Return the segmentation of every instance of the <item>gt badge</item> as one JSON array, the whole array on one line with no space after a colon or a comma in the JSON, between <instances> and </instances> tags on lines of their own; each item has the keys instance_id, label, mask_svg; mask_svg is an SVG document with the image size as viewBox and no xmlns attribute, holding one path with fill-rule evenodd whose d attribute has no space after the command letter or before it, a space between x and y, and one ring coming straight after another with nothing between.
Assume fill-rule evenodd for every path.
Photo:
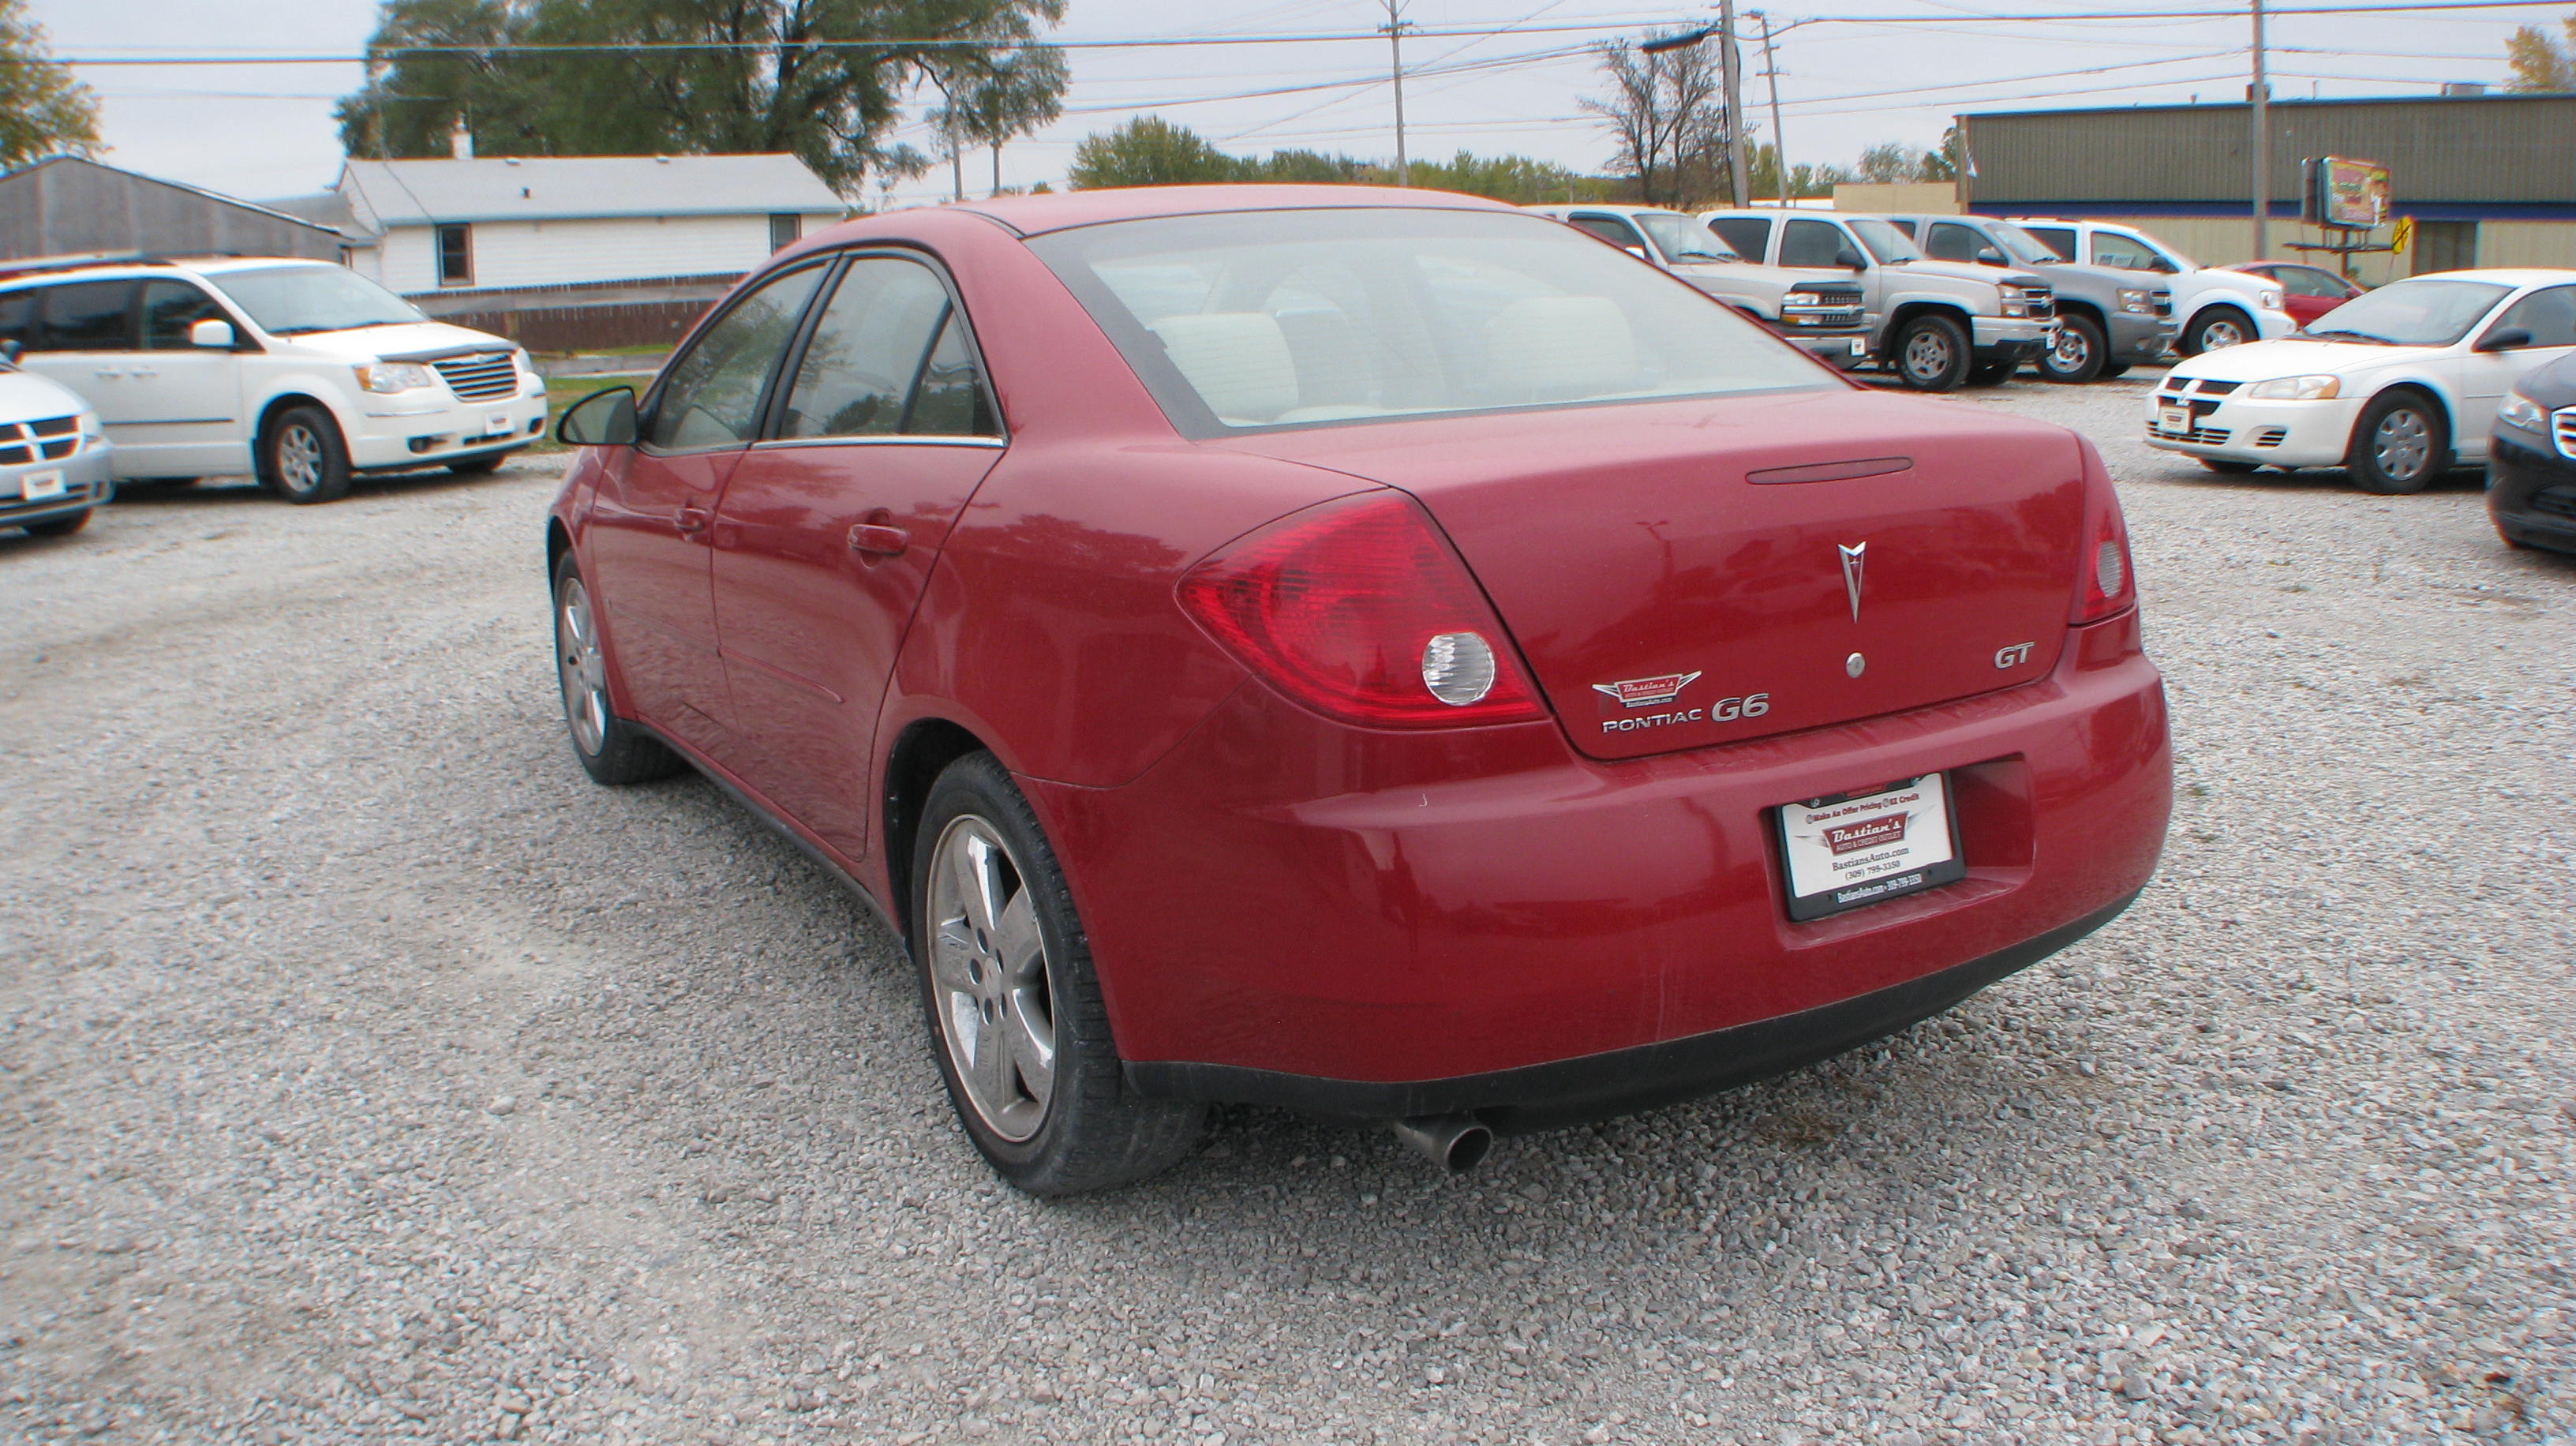
<instances>
[{"instance_id":1,"label":"gt badge","mask_svg":"<svg viewBox=\"0 0 2576 1446\"><path fill-rule=\"evenodd\" d=\"M1992 657L1996 670L2007 670L2028 660L2035 646L2034 642L2024 642L2000 648Z\"/></svg>"},{"instance_id":2,"label":"gt badge","mask_svg":"<svg viewBox=\"0 0 2576 1446\"><path fill-rule=\"evenodd\" d=\"M1594 690L1620 703L1622 707L1630 709L1663 705L1672 702L1688 685L1702 676L1701 671L1590 685Z\"/></svg>"}]
</instances>

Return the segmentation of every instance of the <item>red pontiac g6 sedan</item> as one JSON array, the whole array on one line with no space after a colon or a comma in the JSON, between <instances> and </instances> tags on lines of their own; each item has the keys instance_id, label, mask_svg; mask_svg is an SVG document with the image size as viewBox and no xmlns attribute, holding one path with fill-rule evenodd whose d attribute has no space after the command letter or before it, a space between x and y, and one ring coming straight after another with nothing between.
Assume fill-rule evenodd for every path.
<instances>
[{"instance_id":1,"label":"red pontiac g6 sedan","mask_svg":"<svg viewBox=\"0 0 2576 1446\"><path fill-rule=\"evenodd\" d=\"M1386 1124L1460 1168L1505 1134L1678 1099L1795 1066L1887 1034L2059 949L2118 914L2151 875L2170 810L2170 756L2160 675L2144 655L2122 516L2094 448L2067 430L1854 386L1687 285L1546 218L1467 198L1392 189L1199 187L1069 194L885 214L821 232L752 275L694 331L645 394L603 392L565 417L577 456L547 529L561 680L577 757L604 784L695 766L856 885L910 944L935 1053L966 1132L1003 1177L1040 1194L1118 1185L1165 1167L1194 1146L1211 1101L1255 1102Z\"/></svg>"}]
</instances>

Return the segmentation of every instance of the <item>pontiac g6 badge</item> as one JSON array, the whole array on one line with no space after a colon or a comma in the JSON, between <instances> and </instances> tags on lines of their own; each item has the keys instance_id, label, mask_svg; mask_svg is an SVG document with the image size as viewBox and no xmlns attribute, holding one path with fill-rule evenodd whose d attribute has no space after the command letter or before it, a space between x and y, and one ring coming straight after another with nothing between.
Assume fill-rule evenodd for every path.
<instances>
[{"instance_id":1,"label":"pontiac g6 badge","mask_svg":"<svg viewBox=\"0 0 2576 1446\"><path fill-rule=\"evenodd\" d=\"M1692 682L1703 676L1701 671L1687 673L1668 675L1592 685L1594 690L1607 696L1629 709L1669 704Z\"/></svg>"},{"instance_id":2,"label":"pontiac g6 badge","mask_svg":"<svg viewBox=\"0 0 2576 1446\"><path fill-rule=\"evenodd\" d=\"M1631 731L1683 723L1722 722L1761 717L1769 711L1768 693L1764 692L1719 699L1705 706L1633 716L1618 716L1603 720L1600 731L1607 733ZM1598 692L1620 703L1623 709L1658 707L1672 703L1688 685L1703 675L1697 672L1590 685Z\"/></svg>"}]
</instances>

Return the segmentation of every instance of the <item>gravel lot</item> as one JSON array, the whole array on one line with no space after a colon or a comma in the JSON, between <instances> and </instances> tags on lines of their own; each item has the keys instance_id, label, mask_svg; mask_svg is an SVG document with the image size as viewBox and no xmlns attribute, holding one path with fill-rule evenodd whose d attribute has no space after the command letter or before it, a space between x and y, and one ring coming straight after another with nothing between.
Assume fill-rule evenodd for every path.
<instances>
[{"instance_id":1,"label":"gravel lot","mask_svg":"<svg viewBox=\"0 0 2576 1446\"><path fill-rule=\"evenodd\" d=\"M2472 479L2417 498L2370 498L2327 478L2220 478L2131 442L2150 372L2076 391L2023 383L1958 399L2086 428L2119 475L2178 730L2180 805L2163 874L2129 915L2088 942L1871 1051L1728 1097L1504 1146L1480 1173L1443 1180L1387 1137L1236 1110L1191 1165L1128 1193L1048 1205L999 1189L948 1117L894 941L819 872L696 778L622 792L587 785L563 743L547 652L537 526L560 459L522 460L494 478L366 484L346 503L293 510L242 487L129 497L62 542L0 538L0 850L17 885L0 910L0 1430L31 1441L1116 1442L1956 1442L2576 1440L2576 808L2576 561L2502 549Z\"/></svg>"}]
</instances>

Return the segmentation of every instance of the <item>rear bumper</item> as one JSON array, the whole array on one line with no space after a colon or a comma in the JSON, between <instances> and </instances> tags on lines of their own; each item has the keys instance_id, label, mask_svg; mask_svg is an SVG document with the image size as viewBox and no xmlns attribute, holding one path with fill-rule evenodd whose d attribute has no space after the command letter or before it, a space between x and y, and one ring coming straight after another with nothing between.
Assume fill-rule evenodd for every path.
<instances>
[{"instance_id":1,"label":"rear bumper","mask_svg":"<svg viewBox=\"0 0 2576 1446\"><path fill-rule=\"evenodd\" d=\"M1107 790L1022 780L1064 859L1082 911L1120 1050L1142 1090L1379 1117L1464 1107L1530 1122L1685 1095L1805 1060L1907 1022L2047 953L2111 916L2153 873L2171 802L2165 699L2132 615L2074 634L2052 676L2020 687L1859 723L1607 764L1575 755L1554 723L1421 735L1373 733L1325 725L1249 683L1142 778ZM1807 923L1786 917L1773 806L1934 771L1950 772L1968 877L1951 885Z\"/></svg>"},{"instance_id":2,"label":"rear bumper","mask_svg":"<svg viewBox=\"0 0 2576 1446\"><path fill-rule=\"evenodd\" d=\"M2539 449L2508 428L2498 427L2493 435L2489 453L2487 503L2498 534L2511 541L2576 554L2576 462ZM2540 496L2545 489L2551 496L2544 501Z\"/></svg>"}]
</instances>

